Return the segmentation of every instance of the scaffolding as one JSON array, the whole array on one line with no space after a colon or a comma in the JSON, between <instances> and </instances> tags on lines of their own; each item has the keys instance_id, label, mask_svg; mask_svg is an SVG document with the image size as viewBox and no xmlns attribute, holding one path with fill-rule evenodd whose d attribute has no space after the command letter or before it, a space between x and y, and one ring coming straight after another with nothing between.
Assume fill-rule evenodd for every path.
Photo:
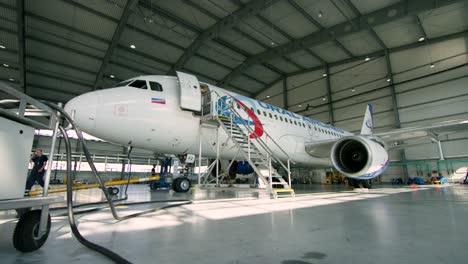
<instances>
[{"instance_id":1,"label":"scaffolding","mask_svg":"<svg viewBox=\"0 0 468 264\"><path fill-rule=\"evenodd\" d=\"M199 167L201 171L201 158L203 151L203 127L210 127L216 130L216 141L215 148L216 158L208 166L207 170L203 175L199 173L198 182L199 186L205 186L210 183L214 183L219 187L221 182L226 175L220 175L220 158L228 142L231 141L237 152L231 161L228 167L230 167L237 158L247 161L252 168L256 179L254 183L255 187L266 190L271 198L278 198L278 194L286 194L294 197L295 193L291 186L291 172L290 165L295 163L286 152L270 135L267 131L261 129L261 137L257 131L250 126L260 121L252 119L253 111L232 96L228 95L221 96L217 91L207 91L203 96L203 103L200 120L199 153ZM220 139L220 133L225 133L227 136L226 142L221 144ZM286 174L284 178L273 165L284 170ZM210 176L213 170L215 170L215 178L210 180Z\"/></svg>"},{"instance_id":2,"label":"scaffolding","mask_svg":"<svg viewBox=\"0 0 468 264\"><path fill-rule=\"evenodd\" d=\"M52 162L48 162L44 179L44 186L42 196L34 198L27 197L23 198L16 195L0 201L0 210L5 210L16 209L20 217L20 219L15 229L13 240L15 248L24 252L32 251L40 248L47 238L50 230L50 224L49 205L55 203L63 201L62 197L52 196L48 196L48 192L51 173ZM59 124L58 120L60 115L49 107L41 102L9 86L4 83L0 82L0 92L5 94L14 99L7 99L8 103L0 104L0 117L4 118L5 130L9 126L17 126L22 125L32 132L31 128L40 129L52 129L53 133L50 150L50 155L53 156L57 137ZM24 185L18 184L10 188L18 188L16 193L24 193ZM23 223L27 222L33 222L35 228L29 231ZM30 153L21 153L22 154L14 157L23 160ZM16 177L22 179L25 175L6 175L6 177ZM39 117L35 114L31 114L30 109L34 112L40 111L42 113ZM34 246L30 246L32 242L26 242L31 239L35 240ZM41 207L40 211L30 209L34 207ZM9 108L9 103L15 106ZM7 181L3 184L13 184ZM20 134L23 134L23 130L20 130ZM21 228L22 232L16 232Z\"/></svg>"}]
</instances>

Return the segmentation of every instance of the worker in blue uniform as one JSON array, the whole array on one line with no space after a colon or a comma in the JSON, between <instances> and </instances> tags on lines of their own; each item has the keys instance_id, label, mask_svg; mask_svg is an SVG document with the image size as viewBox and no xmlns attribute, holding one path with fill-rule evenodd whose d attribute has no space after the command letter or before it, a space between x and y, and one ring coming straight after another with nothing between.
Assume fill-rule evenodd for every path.
<instances>
[{"instance_id":1,"label":"worker in blue uniform","mask_svg":"<svg viewBox=\"0 0 468 264\"><path fill-rule=\"evenodd\" d=\"M26 185L25 191L25 195L29 195L29 193L32 187L35 183L36 182L38 182L40 186L44 188L44 182L43 178L45 174L45 168L47 164L48 159L46 155L44 155L42 149L37 149L31 157L31 162L33 162L33 167L27 180Z\"/></svg>"}]
</instances>

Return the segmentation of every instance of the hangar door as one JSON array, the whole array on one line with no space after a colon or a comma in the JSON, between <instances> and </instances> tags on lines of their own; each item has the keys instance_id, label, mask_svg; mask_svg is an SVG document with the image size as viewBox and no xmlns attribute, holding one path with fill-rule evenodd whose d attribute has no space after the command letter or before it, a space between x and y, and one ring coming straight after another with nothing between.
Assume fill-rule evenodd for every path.
<instances>
[{"instance_id":1,"label":"hangar door","mask_svg":"<svg viewBox=\"0 0 468 264\"><path fill-rule=\"evenodd\" d=\"M200 85L196 76L188 74L181 72L176 72L179 80L180 88L180 104L181 108L188 110L197 111L201 111L201 98Z\"/></svg>"}]
</instances>

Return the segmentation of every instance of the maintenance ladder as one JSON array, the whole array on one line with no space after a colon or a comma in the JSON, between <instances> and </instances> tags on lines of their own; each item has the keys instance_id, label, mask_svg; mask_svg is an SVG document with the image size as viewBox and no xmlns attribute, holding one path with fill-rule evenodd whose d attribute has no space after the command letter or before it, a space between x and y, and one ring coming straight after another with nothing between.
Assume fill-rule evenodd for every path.
<instances>
[{"instance_id":1,"label":"maintenance ladder","mask_svg":"<svg viewBox=\"0 0 468 264\"><path fill-rule=\"evenodd\" d=\"M231 103L226 102L226 99L235 100L230 96L225 96L221 97L216 91L211 91L210 100L206 100L202 112L201 122L216 123L228 136L244 159L250 164L258 178L258 187L266 189L271 198L278 198L279 195L284 194L294 197L295 193L291 186L291 175L290 164L292 161L285 151L277 144L264 129L263 133L265 140L257 136L250 136L256 134L248 123L252 121L247 113L247 106L239 105L238 109L247 114L247 121ZM287 159L287 164L284 164L278 156L272 150L265 141L266 140L270 141L270 146L275 146ZM287 174L287 182L283 177L272 165L272 162L282 167ZM204 176L207 177L214 166L210 166ZM205 104L211 104L209 108ZM208 113L204 112L208 109L210 110ZM218 162L217 159L212 165Z\"/></svg>"}]
</instances>

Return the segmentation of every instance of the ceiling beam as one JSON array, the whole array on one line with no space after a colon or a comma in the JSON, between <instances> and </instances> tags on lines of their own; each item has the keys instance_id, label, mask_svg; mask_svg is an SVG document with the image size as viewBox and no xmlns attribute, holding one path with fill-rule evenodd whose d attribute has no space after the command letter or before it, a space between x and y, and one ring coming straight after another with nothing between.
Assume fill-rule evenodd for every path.
<instances>
[{"instance_id":1,"label":"ceiling beam","mask_svg":"<svg viewBox=\"0 0 468 264\"><path fill-rule=\"evenodd\" d=\"M284 76L281 76L271 82L265 86L265 88L253 94L252 94L254 98L258 97L258 95L259 95L267 89L269 88L280 81L288 77L286 75L282 75Z\"/></svg>"},{"instance_id":2,"label":"ceiling beam","mask_svg":"<svg viewBox=\"0 0 468 264\"><path fill-rule=\"evenodd\" d=\"M323 30L325 28L316 20L306 11L294 0L288 0L288 3L297 11L310 22L316 26L319 30ZM353 57L354 55L345 47L344 47L342 43L335 39L334 41L336 45L344 51L349 57ZM322 64L326 64L326 62L322 60L321 59Z\"/></svg>"},{"instance_id":3,"label":"ceiling beam","mask_svg":"<svg viewBox=\"0 0 468 264\"><path fill-rule=\"evenodd\" d=\"M468 30L460 32L429 39L425 42L416 42L396 47L390 48L388 50L390 53L403 51L423 46L429 44L433 44L438 43L449 40L468 36ZM330 66L336 66L357 61L363 61L367 57L371 58L382 57L385 55L385 50L378 51L353 57L353 58L346 59L330 63ZM317 66L309 69L305 71L299 71L289 74L289 76L292 76L309 72L319 70L325 68L322 66Z\"/></svg>"},{"instance_id":4,"label":"ceiling beam","mask_svg":"<svg viewBox=\"0 0 468 264\"><path fill-rule=\"evenodd\" d=\"M101 82L105 71L109 63L111 57L119 42L125 27L131 14L133 7L137 4L138 0L128 0L115 30L111 41L103 59L95 80L93 87L93 90L96 90L98 86Z\"/></svg>"},{"instance_id":5,"label":"ceiling beam","mask_svg":"<svg viewBox=\"0 0 468 264\"><path fill-rule=\"evenodd\" d=\"M150 10L167 19L171 20L175 23L182 26L186 29L193 31L194 33L201 34L203 30L196 26L170 13L165 10L160 8L156 5L152 5L148 0L139 0L139 5ZM216 38L212 40L223 46L245 57L249 57L253 55L239 48L220 38ZM285 73L270 64L264 63L260 64L264 66L275 72L281 76Z\"/></svg>"},{"instance_id":6,"label":"ceiling beam","mask_svg":"<svg viewBox=\"0 0 468 264\"><path fill-rule=\"evenodd\" d=\"M400 117L398 109L398 102L394 78L391 61L389 52L386 50L385 56L387 72L387 76L390 81L389 83L390 93L391 91L392 102L393 112L395 120L395 127L397 128L401 128L401 124Z\"/></svg>"},{"instance_id":7,"label":"ceiling beam","mask_svg":"<svg viewBox=\"0 0 468 264\"><path fill-rule=\"evenodd\" d=\"M265 24L269 26L276 31L282 35L290 41L293 41L291 40L295 39L286 32L277 26L273 23L269 21L261 15L256 16ZM308 49L305 49L306 52L317 60L321 62L319 63L326 64L326 62L319 56L313 52Z\"/></svg>"},{"instance_id":8,"label":"ceiling beam","mask_svg":"<svg viewBox=\"0 0 468 264\"><path fill-rule=\"evenodd\" d=\"M335 119L333 105L332 93L331 80L330 68L329 65L326 65L326 92L328 109L329 115L329 120L331 125L334 125L335 121Z\"/></svg>"},{"instance_id":9,"label":"ceiling beam","mask_svg":"<svg viewBox=\"0 0 468 264\"><path fill-rule=\"evenodd\" d=\"M24 0L16 0L16 13L17 29L18 51L19 78L19 86L21 90L25 93L27 93L26 84L26 70L25 47L25 27Z\"/></svg>"},{"instance_id":10,"label":"ceiling beam","mask_svg":"<svg viewBox=\"0 0 468 264\"><path fill-rule=\"evenodd\" d=\"M468 36L468 30L460 32L441 36L436 38L428 39L424 42L416 42L396 47L387 49L388 52L391 53L403 51L427 45L443 42L449 40ZM364 60L366 57L373 58L382 57L386 55L386 50L381 50L379 51L361 55L335 62L329 63L329 66L332 67L354 62L358 61L362 61L364 64ZM316 66L308 69L304 71L299 71L291 73L287 76L289 77L319 70L325 69L325 66L319 65L321 66ZM271 87L276 81L266 86L264 90L259 91L256 95Z\"/></svg>"},{"instance_id":11,"label":"ceiling beam","mask_svg":"<svg viewBox=\"0 0 468 264\"><path fill-rule=\"evenodd\" d=\"M417 14L415 17L417 25L420 30L422 35L421 37L424 37L424 41L425 40L427 39L427 35L425 30L422 24L422 22Z\"/></svg>"},{"instance_id":12,"label":"ceiling beam","mask_svg":"<svg viewBox=\"0 0 468 264\"><path fill-rule=\"evenodd\" d=\"M383 49L387 49L387 48L385 44L372 27L368 27L370 28L368 29L370 33ZM363 15L360 12L351 1L352 0L344 0L344 1L351 9L355 15L359 17Z\"/></svg>"},{"instance_id":13,"label":"ceiling beam","mask_svg":"<svg viewBox=\"0 0 468 264\"><path fill-rule=\"evenodd\" d=\"M370 27L385 24L400 19L409 15L413 15L425 11L466 0L428 0L424 1L412 0L404 0L397 3L377 10L353 19L351 24L347 21L319 31L277 47L250 57L246 59L243 63L238 66L222 80L221 84L225 85L230 83L233 78L241 74L245 70L251 66L257 64L270 60L276 57L285 55L306 47L311 47L328 42L347 35L369 29Z\"/></svg>"},{"instance_id":14,"label":"ceiling beam","mask_svg":"<svg viewBox=\"0 0 468 264\"><path fill-rule=\"evenodd\" d=\"M252 1L245 5L240 8L234 12L218 21L213 25L207 29L201 32L198 36L185 51L184 53L170 69L169 73L173 73L177 70L183 68L185 64L197 51L203 44L217 37L224 32L235 27L239 23L250 16L253 16L260 12L264 9L267 4L271 4L279 0L258 0L256 1Z\"/></svg>"}]
</instances>

